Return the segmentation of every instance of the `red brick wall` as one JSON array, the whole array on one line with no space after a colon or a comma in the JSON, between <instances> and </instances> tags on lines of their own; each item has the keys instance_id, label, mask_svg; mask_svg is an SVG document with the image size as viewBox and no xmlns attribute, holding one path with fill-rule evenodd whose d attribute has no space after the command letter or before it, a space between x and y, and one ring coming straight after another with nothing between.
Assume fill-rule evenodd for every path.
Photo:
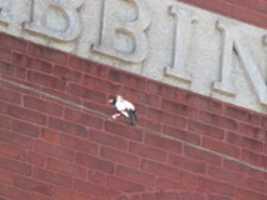
<instances>
[{"instance_id":1,"label":"red brick wall","mask_svg":"<svg viewBox=\"0 0 267 200\"><path fill-rule=\"evenodd\" d=\"M77 58L73 56L2 34L0 34L0 41L0 200L113 200L227 200L267 200L267 116L263 115L160 83L106 66ZM139 117L138 127L129 127L124 120L111 121L110 116L114 111L106 102L109 96L115 93L121 93L136 104Z\"/></svg>"},{"instance_id":2,"label":"red brick wall","mask_svg":"<svg viewBox=\"0 0 267 200\"><path fill-rule=\"evenodd\" d=\"M258 26L262 28L267 28L267 0L177 0L179 1L197 6L214 12L240 20Z\"/></svg>"}]
</instances>

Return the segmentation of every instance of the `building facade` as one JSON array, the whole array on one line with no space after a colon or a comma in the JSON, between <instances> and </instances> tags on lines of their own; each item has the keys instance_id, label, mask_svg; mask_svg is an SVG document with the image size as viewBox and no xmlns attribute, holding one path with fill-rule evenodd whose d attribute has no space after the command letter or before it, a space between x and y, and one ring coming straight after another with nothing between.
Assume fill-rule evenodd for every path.
<instances>
[{"instance_id":1,"label":"building facade","mask_svg":"<svg viewBox=\"0 0 267 200\"><path fill-rule=\"evenodd\" d=\"M267 194L267 74L267 0L183 0L179 1L173 0L59 0L0 0L0 185L0 200L179 200L267 200ZM123 117L116 120L110 118L115 111L107 102L110 97L119 94L135 104L138 115L138 124L132 128Z\"/></svg>"}]
</instances>

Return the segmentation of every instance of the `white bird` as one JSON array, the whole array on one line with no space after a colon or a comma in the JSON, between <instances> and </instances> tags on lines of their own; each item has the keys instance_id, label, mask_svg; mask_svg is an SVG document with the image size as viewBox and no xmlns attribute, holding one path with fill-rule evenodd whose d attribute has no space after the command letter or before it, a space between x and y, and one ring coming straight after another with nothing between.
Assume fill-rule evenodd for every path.
<instances>
[{"instance_id":1,"label":"white bird","mask_svg":"<svg viewBox=\"0 0 267 200\"><path fill-rule=\"evenodd\" d=\"M109 99L109 101L108 102L112 104L116 109L119 112L112 115L113 120L114 119L118 118L121 114L126 117L129 121L130 124L133 125L137 122L137 118L135 106L130 102L123 98L122 96L118 95L116 97Z\"/></svg>"}]
</instances>

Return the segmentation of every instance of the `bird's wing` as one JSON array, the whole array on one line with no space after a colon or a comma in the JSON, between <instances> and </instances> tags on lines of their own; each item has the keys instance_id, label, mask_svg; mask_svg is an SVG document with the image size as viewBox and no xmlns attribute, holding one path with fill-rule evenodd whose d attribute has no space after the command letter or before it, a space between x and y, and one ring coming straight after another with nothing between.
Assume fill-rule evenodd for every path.
<instances>
[{"instance_id":1,"label":"bird's wing","mask_svg":"<svg viewBox=\"0 0 267 200\"><path fill-rule=\"evenodd\" d=\"M116 107L118 110L119 111L131 110L135 110L135 108L133 104L128 101L124 100L122 101L120 101L116 103Z\"/></svg>"}]
</instances>

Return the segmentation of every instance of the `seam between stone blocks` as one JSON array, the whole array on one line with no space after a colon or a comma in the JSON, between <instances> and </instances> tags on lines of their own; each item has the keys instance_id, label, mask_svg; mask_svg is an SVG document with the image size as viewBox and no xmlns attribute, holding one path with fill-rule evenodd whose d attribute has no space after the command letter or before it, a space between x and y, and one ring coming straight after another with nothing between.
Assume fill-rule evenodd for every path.
<instances>
[{"instance_id":1,"label":"seam between stone blocks","mask_svg":"<svg viewBox=\"0 0 267 200\"><path fill-rule=\"evenodd\" d=\"M88 108L84 106L65 99L60 97L49 94L45 92L40 91L37 89L21 84L6 79L1 76L0 77L0 81L6 83L7 83L16 87L27 90L46 97L50 98L54 100L59 101L67 105L69 105L81 110L90 112L98 115L104 118L108 118L106 117L108 116L102 113ZM267 173L267 169L253 165L230 156L211 150L205 148L198 145L192 144L183 140L179 139L169 136L161 134L156 134L154 135L159 135L165 138L171 139L172 140L177 141L186 145L202 151L204 151L218 156L227 160L233 161L239 164L261 172Z\"/></svg>"}]
</instances>

